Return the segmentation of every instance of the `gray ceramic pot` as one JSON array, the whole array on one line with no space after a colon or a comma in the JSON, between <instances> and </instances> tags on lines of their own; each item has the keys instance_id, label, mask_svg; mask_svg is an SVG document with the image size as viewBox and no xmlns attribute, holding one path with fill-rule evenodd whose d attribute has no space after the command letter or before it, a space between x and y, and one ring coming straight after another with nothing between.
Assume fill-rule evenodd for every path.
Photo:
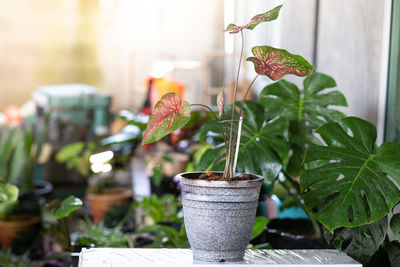
<instances>
[{"instance_id":1,"label":"gray ceramic pot","mask_svg":"<svg viewBox=\"0 0 400 267\"><path fill-rule=\"evenodd\" d=\"M249 242L254 222L258 201L259 194L261 185L264 178L260 176L252 175L252 180L242 181L209 181L195 179L202 173L200 172L177 174L181 184L184 221L188 239L192 250L194 260L199 261L219 262L222 261L240 261L243 259L245 250Z\"/></svg>"}]
</instances>

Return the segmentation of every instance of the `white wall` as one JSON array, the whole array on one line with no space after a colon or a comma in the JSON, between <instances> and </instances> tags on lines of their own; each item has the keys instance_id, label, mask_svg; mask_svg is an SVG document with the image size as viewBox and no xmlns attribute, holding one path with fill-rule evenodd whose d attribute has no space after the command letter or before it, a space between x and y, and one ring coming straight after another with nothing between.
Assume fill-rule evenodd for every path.
<instances>
[{"instance_id":1,"label":"white wall","mask_svg":"<svg viewBox=\"0 0 400 267\"><path fill-rule=\"evenodd\" d=\"M350 1L342 0L320 0L316 62L316 70L332 76L338 84L337 88L344 94L348 101L349 107L342 109L347 115L358 116L371 122L378 126L378 141L382 141L383 125L385 110L386 87L388 56L391 0L354 0ZM225 0L226 2L235 1L237 7L243 8L237 10L236 18L240 20L244 17L250 18L254 15L260 13L280 4L283 4L278 20L256 29L259 35L248 42L250 47L266 41L271 45L286 49L293 53L302 55L311 63L313 59L314 49L316 0L299 0L261 1ZM290 75L285 78L301 86L302 78L295 77ZM257 90L261 90L269 81L265 79L259 82ZM242 7L245 2L246 9Z\"/></svg>"}]
</instances>

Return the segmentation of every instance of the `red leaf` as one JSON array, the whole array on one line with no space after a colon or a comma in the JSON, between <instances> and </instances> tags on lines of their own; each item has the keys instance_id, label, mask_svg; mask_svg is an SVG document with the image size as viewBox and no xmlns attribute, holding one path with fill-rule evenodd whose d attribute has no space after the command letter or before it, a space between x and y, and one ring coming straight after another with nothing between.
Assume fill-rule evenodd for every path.
<instances>
[{"instance_id":1,"label":"red leaf","mask_svg":"<svg viewBox=\"0 0 400 267\"><path fill-rule=\"evenodd\" d=\"M176 130L186 123L190 118L190 104L186 101L182 102L178 94L174 93L168 93L163 96L157 103L155 106L152 114L147 125L142 142L142 144L146 144L158 141L159 140L166 135Z\"/></svg>"},{"instance_id":2,"label":"red leaf","mask_svg":"<svg viewBox=\"0 0 400 267\"><path fill-rule=\"evenodd\" d=\"M229 33L234 34L239 32L243 30L243 29L247 29L252 30L260 23L274 20L278 18L279 12L282 6L281 4L280 6L278 6L273 9L261 14L259 14L253 17L250 21L250 22L244 25L240 26L238 26L234 24L229 24L225 31L229 31Z\"/></svg>"},{"instance_id":3,"label":"red leaf","mask_svg":"<svg viewBox=\"0 0 400 267\"><path fill-rule=\"evenodd\" d=\"M313 68L303 57L289 53L288 51L282 49L278 49L268 46L257 46L252 48L252 52L255 57L250 57L246 60L254 63L255 69L256 72L261 75L265 75L273 80L277 80L281 78L287 74L293 74L299 76L307 76L312 72Z\"/></svg>"}]
</instances>

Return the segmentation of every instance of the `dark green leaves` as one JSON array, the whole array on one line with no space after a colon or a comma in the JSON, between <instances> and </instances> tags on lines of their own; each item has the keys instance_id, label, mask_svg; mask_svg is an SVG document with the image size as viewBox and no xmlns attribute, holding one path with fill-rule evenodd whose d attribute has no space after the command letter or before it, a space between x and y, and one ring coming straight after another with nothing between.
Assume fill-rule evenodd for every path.
<instances>
[{"instance_id":1,"label":"dark green leaves","mask_svg":"<svg viewBox=\"0 0 400 267\"><path fill-rule=\"evenodd\" d=\"M312 72L313 68L302 56L292 54L287 51L283 49L279 49L268 46L257 46L252 48L252 52L254 56L247 58L247 61L250 61L254 63L255 70L258 74L267 76L272 80L279 80L284 76L288 74L293 74L299 76L307 76Z\"/></svg>"},{"instance_id":2,"label":"dark green leaves","mask_svg":"<svg viewBox=\"0 0 400 267\"><path fill-rule=\"evenodd\" d=\"M304 79L304 91L302 92L298 89L296 85L285 80L281 80L265 87L261 93L259 103L264 107L267 118L281 118L289 122L289 136L292 153L287 164L287 172L294 177L299 176L302 162L306 148L313 143L320 144L320 141L313 135L313 131L326 122L337 122L345 116L340 112L330 108L331 105L342 106L347 106L346 100L342 94L338 91L322 92L327 88L331 88L336 86L334 79L327 75L319 73L313 73Z\"/></svg>"},{"instance_id":3,"label":"dark green leaves","mask_svg":"<svg viewBox=\"0 0 400 267\"><path fill-rule=\"evenodd\" d=\"M285 140L287 125L287 121L280 119L273 121L266 120L262 106L250 101L246 101L244 105L244 115L240 147L237 164L237 171L244 173L260 174L270 181L276 177L282 168L282 161L286 158L288 151L288 145ZM225 146L219 146L207 150L200 159L199 170L215 170L213 171L223 170L225 162ZM217 140L222 140L215 122L206 123L200 133L201 137L207 135ZM226 114L230 114L232 106L230 104L225 111Z\"/></svg>"},{"instance_id":4,"label":"dark green leaves","mask_svg":"<svg viewBox=\"0 0 400 267\"><path fill-rule=\"evenodd\" d=\"M257 216L255 219L255 220L252 232L250 239L251 240L257 237L261 234L262 234L265 228L269 221L268 219L262 216Z\"/></svg>"},{"instance_id":5,"label":"dark green leaves","mask_svg":"<svg viewBox=\"0 0 400 267\"><path fill-rule=\"evenodd\" d=\"M69 197L62 201L60 206L58 209L51 211L51 213L57 220L61 219L66 218L73 214L74 212L82 207L82 202L80 199L73 196L69 196Z\"/></svg>"},{"instance_id":6,"label":"dark green leaves","mask_svg":"<svg viewBox=\"0 0 400 267\"><path fill-rule=\"evenodd\" d=\"M335 235L333 237L330 233L326 233L328 239L333 246L339 250L343 251L350 256L360 262L363 263L367 262L373 254L375 254L381 244L384 240L387 232L388 222L387 217L385 217L378 221L368 225L358 227L348 228L344 227L339 229L335 231Z\"/></svg>"},{"instance_id":7,"label":"dark green leaves","mask_svg":"<svg viewBox=\"0 0 400 267\"><path fill-rule=\"evenodd\" d=\"M169 93L162 96L155 106L146 129L143 139L142 144L145 144L155 142L159 140L166 135L176 130L185 124L190 118L190 104L186 101L181 101L179 95L175 93Z\"/></svg>"},{"instance_id":8,"label":"dark green leaves","mask_svg":"<svg viewBox=\"0 0 400 267\"><path fill-rule=\"evenodd\" d=\"M400 239L400 213L397 213L396 215L395 213L391 219L390 223L390 227L392 231L392 232L397 239Z\"/></svg>"},{"instance_id":9,"label":"dark green leaves","mask_svg":"<svg viewBox=\"0 0 400 267\"><path fill-rule=\"evenodd\" d=\"M273 9L261 14L259 14L253 17L250 21L250 22L244 25L240 26L238 26L234 24L229 24L225 31L227 31L232 34L238 33L244 29L247 29L252 30L259 24L263 22L266 22L274 20L278 18L279 12L282 6L281 4L280 6L278 6Z\"/></svg>"},{"instance_id":10,"label":"dark green leaves","mask_svg":"<svg viewBox=\"0 0 400 267\"><path fill-rule=\"evenodd\" d=\"M400 192L395 183L400 184L400 144L394 143L385 143L378 148L375 146L376 128L370 123L355 117L342 118L343 124L349 129L349 133L337 123L326 123L317 130L327 145L325 146L311 145L306 154L304 162L310 162L320 160L325 160L330 162L321 166L304 170L301 177L301 186L306 208L323 224L331 231L342 226L352 227L364 225L378 220L387 215L400 200Z\"/></svg>"}]
</instances>

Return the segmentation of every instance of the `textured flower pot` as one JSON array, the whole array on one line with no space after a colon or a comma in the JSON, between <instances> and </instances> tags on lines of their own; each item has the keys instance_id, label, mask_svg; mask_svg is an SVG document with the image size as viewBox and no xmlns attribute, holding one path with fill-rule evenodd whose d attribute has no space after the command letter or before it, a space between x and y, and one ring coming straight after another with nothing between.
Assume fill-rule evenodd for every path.
<instances>
[{"instance_id":1,"label":"textured flower pot","mask_svg":"<svg viewBox=\"0 0 400 267\"><path fill-rule=\"evenodd\" d=\"M177 176L180 180L182 195L182 200L184 216L184 222L188 238L193 254L194 260L201 261L215 262L226 261L241 261L244 256L245 250L249 242L254 222L258 201L261 184L264 178L256 175L251 175L252 180L238 181L209 181L196 179L202 172L187 173L179 174Z\"/></svg>"}]
</instances>

